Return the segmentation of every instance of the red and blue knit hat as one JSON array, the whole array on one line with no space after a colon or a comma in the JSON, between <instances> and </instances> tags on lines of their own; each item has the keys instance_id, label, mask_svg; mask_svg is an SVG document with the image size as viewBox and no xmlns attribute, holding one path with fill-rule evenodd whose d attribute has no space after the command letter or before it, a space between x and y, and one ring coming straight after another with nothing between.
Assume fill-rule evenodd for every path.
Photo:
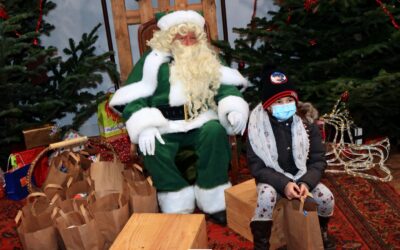
<instances>
[{"instance_id":1,"label":"red and blue knit hat","mask_svg":"<svg viewBox=\"0 0 400 250\"><path fill-rule=\"evenodd\" d=\"M297 103L298 99L298 95L295 88L293 84L289 79L282 71L278 70L272 70L264 74L261 80L262 85L261 98L263 104L263 108L266 109L273 103L279 99L283 97L290 96L294 98Z\"/></svg>"}]
</instances>

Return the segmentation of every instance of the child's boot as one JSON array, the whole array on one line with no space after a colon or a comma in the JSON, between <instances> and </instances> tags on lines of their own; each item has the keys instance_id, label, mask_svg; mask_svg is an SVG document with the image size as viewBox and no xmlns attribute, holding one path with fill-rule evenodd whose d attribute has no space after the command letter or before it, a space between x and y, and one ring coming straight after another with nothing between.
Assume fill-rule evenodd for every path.
<instances>
[{"instance_id":1,"label":"child's boot","mask_svg":"<svg viewBox=\"0 0 400 250\"><path fill-rule=\"evenodd\" d=\"M254 250L264 250L269 249L270 245L269 242L270 234L271 236L272 221L251 221L250 225L251 231L253 235Z\"/></svg>"},{"instance_id":2,"label":"child's boot","mask_svg":"<svg viewBox=\"0 0 400 250\"><path fill-rule=\"evenodd\" d=\"M319 220L321 231L324 248L326 250L332 250L336 249L336 243L334 238L330 235L328 235L328 225L330 218L331 217L323 217L319 216Z\"/></svg>"}]
</instances>

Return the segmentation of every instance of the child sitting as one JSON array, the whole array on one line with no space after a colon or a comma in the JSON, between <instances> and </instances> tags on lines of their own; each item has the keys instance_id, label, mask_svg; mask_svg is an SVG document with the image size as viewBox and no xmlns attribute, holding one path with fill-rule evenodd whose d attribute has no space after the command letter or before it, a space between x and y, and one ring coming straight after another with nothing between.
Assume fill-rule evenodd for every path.
<instances>
[{"instance_id":1,"label":"child sitting","mask_svg":"<svg viewBox=\"0 0 400 250\"><path fill-rule=\"evenodd\" d=\"M334 198L331 192L324 184L320 183L321 178L327 165L325 157L325 150L318 126L306 119L302 119L296 114L298 99L297 93L293 85L285 74L280 71L270 71L262 77L263 90L261 95L262 101L251 113L248 127L247 154L248 164L251 173L255 178L257 185L258 200L254 216L250 225L254 240L254 249L269 249L269 241L272 225L272 213L276 203L282 196L288 199L299 199L311 192L318 205L318 212L324 246L325 249L335 249L335 242L329 238L327 232L329 220L333 213L334 205Z\"/></svg>"}]
</instances>

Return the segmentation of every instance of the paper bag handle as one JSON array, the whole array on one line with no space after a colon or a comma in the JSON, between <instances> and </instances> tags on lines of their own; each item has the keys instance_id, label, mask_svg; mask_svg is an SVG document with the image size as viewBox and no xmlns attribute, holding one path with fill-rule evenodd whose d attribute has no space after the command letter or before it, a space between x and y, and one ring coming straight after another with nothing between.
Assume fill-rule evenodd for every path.
<instances>
[{"instance_id":1,"label":"paper bag handle","mask_svg":"<svg viewBox=\"0 0 400 250\"><path fill-rule=\"evenodd\" d=\"M47 198L46 194L45 194L41 192L32 192L34 193L30 193L27 197L28 204L29 203L33 203L36 199L33 198L40 197L45 197ZM34 199L33 201L31 200Z\"/></svg>"},{"instance_id":2,"label":"paper bag handle","mask_svg":"<svg viewBox=\"0 0 400 250\"><path fill-rule=\"evenodd\" d=\"M21 220L23 213L21 210L18 210L18 212L15 218L16 219L14 219L16 224L19 225L19 223Z\"/></svg>"},{"instance_id":3,"label":"paper bag handle","mask_svg":"<svg viewBox=\"0 0 400 250\"><path fill-rule=\"evenodd\" d=\"M305 199L304 195L303 197L300 197L299 212L303 213Z\"/></svg>"},{"instance_id":4,"label":"paper bag handle","mask_svg":"<svg viewBox=\"0 0 400 250\"><path fill-rule=\"evenodd\" d=\"M89 216L87 211L83 204L81 204L80 207L81 213L84 218L86 224L90 222Z\"/></svg>"},{"instance_id":5,"label":"paper bag handle","mask_svg":"<svg viewBox=\"0 0 400 250\"><path fill-rule=\"evenodd\" d=\"M52 198L50 202L51 205L56 203L58 201L56 200L61 200L61 197L57 192Z\"/></svg>"},{"instance_id":6,"label":"paper bag handle","mask_svg":"<svg viewBox=\"0 0 400 250\"><path fill-rule=\"evenodd\" d=\"M308 192L306 196L304 196L300 197L300 199L299 212L303 212L304 208L304 204L307 197L309 197L313 198L313 197L312 193Z\"/></svg>"},{"instance_id":7,"label":"paper bag handle","mask_svg":"<svg viewBox=\"0 0 400 250\"><path fill-rule=\"evenodd\" d=\"M58 212L59 212L60 208L56 207L54 207L54 208L51 215L51 218L53 221L55 217Z\"/></svg>"},{"instance_id":8,"label":"paper bag handle","mask_svg":"<svg viewBox=\"0 0 400 250\"><path fill-rule=\"evenodd\" d=\"M121 193L119 193L118 201L119 207L120 210L123 206L122 202L123 194Z\"/></svg>"}]
</instances>

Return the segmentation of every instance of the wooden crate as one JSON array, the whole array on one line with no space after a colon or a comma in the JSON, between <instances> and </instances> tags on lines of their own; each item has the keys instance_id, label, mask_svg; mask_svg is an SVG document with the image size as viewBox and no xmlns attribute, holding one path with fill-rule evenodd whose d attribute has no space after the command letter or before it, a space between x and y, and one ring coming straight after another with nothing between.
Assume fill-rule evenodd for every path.
<instances>
[{"instance_id":1,"label":"wooden crate","mask_svg":"<svg viewBox=\"0 0 400 250\"><path fill-rule=\"evenodd\" d=\"M252 179L231 187L225 190L225 194L227 217L227 223L229 228L230 228L247 239L253 242L253 237L249 225L252 217L253 217L257 201L257 196L255 180Z\"/></svg>"},{"instance_id":2,"label":"wooden crate","mask_svg":"<svg viewBox=\"0 0 400 250\"><path fill-rule=\"evenodd\" d=\"M133 214L110 248L115 250L119 249L130 250L134 249L147 250L168 250L172 249L177 250L183 250L199 248L206 249L208 248L208 244L205 217L204 214L167 214L145 213L138 213Z\"/></svg>"}]
</instances>

